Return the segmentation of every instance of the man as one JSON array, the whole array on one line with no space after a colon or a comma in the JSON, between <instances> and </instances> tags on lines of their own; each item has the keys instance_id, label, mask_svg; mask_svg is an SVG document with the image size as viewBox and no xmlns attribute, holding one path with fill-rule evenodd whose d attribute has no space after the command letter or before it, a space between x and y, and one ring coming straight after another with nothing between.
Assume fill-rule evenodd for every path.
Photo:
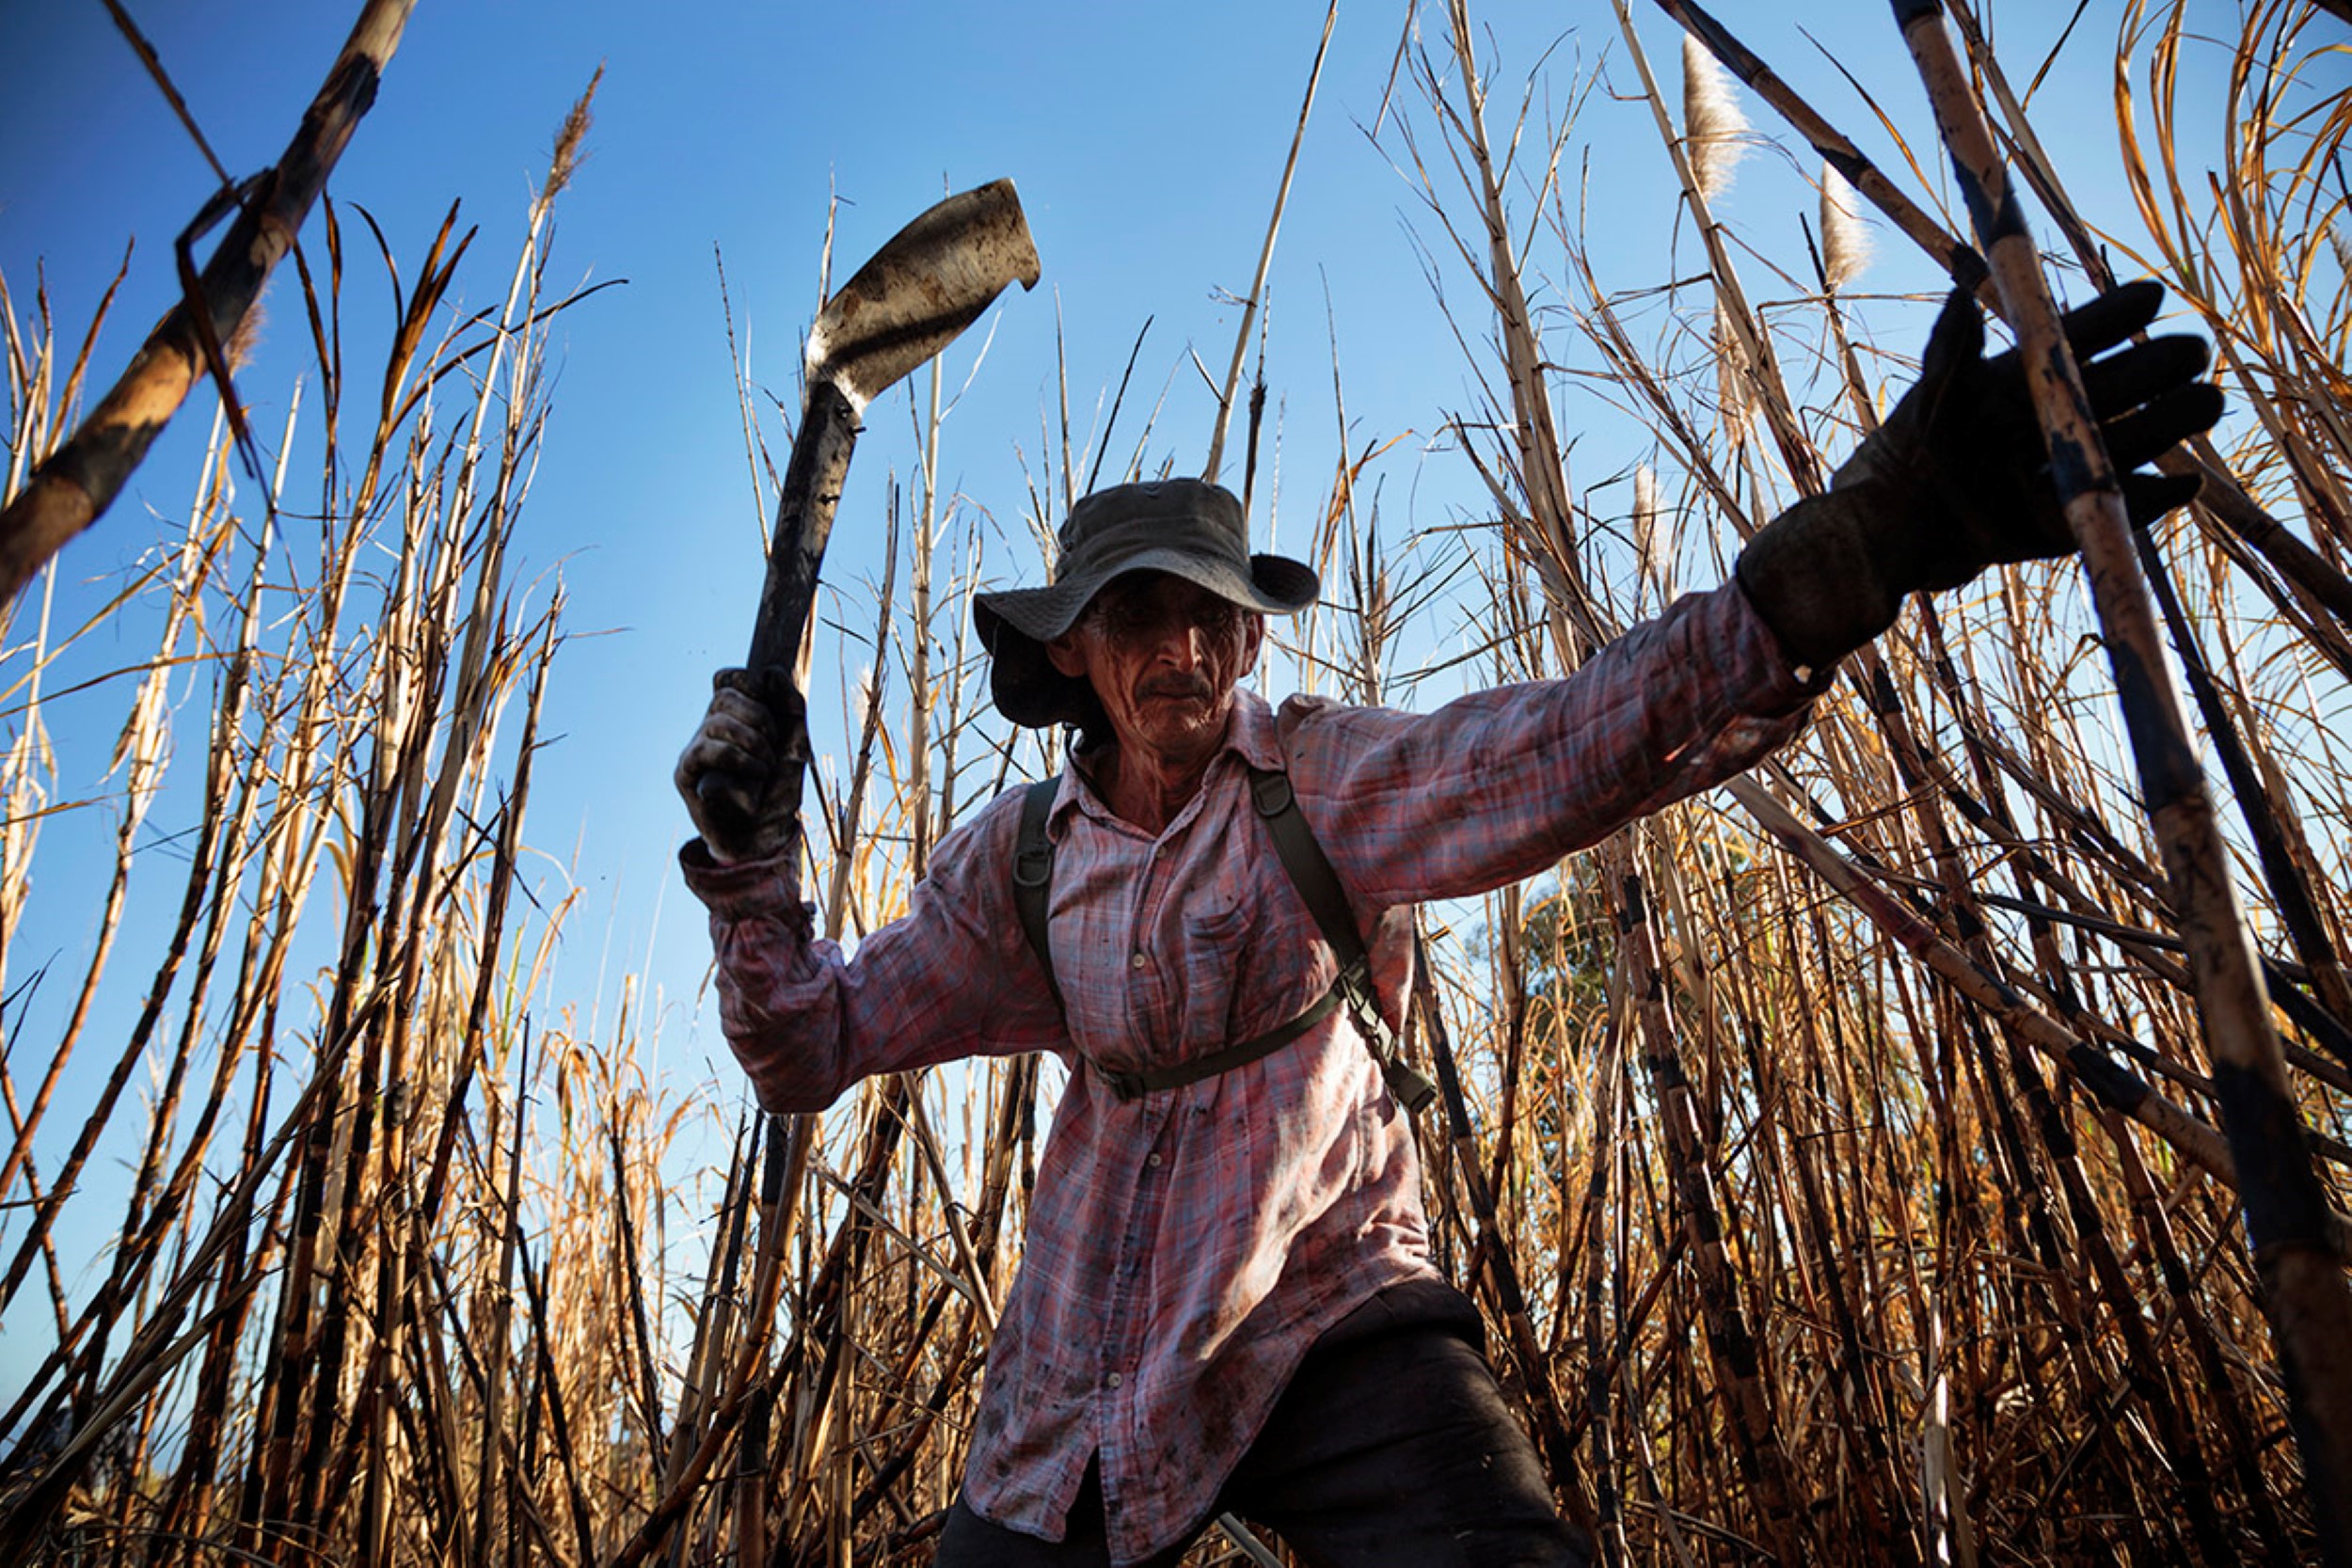
<instances>
[{"instance_id":1,"label":"man","mask_svg":"<svg viewBox=\"0 0 2352 1568\"><path fill-rule=\"evenodd\" d=\"M1277 710L1237 684L1256 662L1266 616L1296 613L1317 594L1309 567L1248 550L1245 518L1231 494L1197 480L1114 487L1079 501L1064 526L1054 583L976 599L997 707L1017 724L1076 726L1070 767L1025 840L1025 789L1005 795L942 842L905 918L866 938L852 960L813 938L798 892L794 827L779 807L734 837L704 819L694 784L713 769L759 780L801 734L727 672L676 775L703 837L681 852L688 883L710 909L725 1032L767 1108L817 1111L862 1076L970 1055L1051 1049L1073 1067L1040 1170L1022 1269L1002 1308L960 1500L943 1533L940 1563L1169 1563L1220 1509L1266 1525L1311 1563L1535 1565L1584 1560L1480 1354L1476 1312L1430 1265L1410 1125L1383 1067L1378 1022L1336 1002L1343 965L1274 827L1291 800L1335 871L1388 1024L1398 1022L1409 982L1411 906L1530 877L1632 819L1741 770L1798 731L1838 658L1890 626L1905 594L2069 549L2014 355L1986 361L1975 306L1955 294L1932 333L1920 381L1821 496L1794 506L1747 546L1730 585L1685 599L1603 650L1572 677L1475 694L1425 716L1293 697ZM2174 337L2122 349L2091 367L2088 380L2120 468L2134 471L2219 416L2201 341ZM2151 283L2106 294L2069 319L2079 354L2115 349L2153 318L2162 292ZM2142 523L2186 500L2196 483L2133 471L2125 494ZM1046 888L1039 940L1025 932L1016 874Z\"/></svg>"}]
</instances>

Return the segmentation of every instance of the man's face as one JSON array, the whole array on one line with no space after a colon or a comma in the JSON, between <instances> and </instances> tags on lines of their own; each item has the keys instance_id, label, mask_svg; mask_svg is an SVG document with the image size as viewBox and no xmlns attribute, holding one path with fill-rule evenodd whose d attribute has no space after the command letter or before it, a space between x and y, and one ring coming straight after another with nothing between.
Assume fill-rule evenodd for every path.
<instances>
[{"instance_id":1,"label":"man's face","mask_svg":"<svg viewBox=\"0 0 2352 1568\"><path fill-rule=\"evenodd\" d=\"M1073 629L1048 645L1049 657L1060 673L1088 679L1104 707L1122 749L1132 754L1148 752L1171 761L1195 761L1223 738L1236 682L1256 661L1263 637L1263 618L1181 578L1147 571L1120 578L1100 592Z\"/></svg>"}]
</instances>

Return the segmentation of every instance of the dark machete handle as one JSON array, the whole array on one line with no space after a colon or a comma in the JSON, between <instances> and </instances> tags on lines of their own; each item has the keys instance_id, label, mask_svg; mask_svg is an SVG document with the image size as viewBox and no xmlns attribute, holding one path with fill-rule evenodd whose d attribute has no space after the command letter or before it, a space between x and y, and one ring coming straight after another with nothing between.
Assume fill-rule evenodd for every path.
<instances>
[{"instance_id":1,"label":"dark machete handle","mask_svg":"<svg viewBox=\"0 0 2352 1568\"><path fill-rule=\"evenodd\" d=\"M854 444L862 427L856 408L837 386L828 380L811 383L802 425L791 451L779 501L763 585L745 668L762 682L782 680L805 707L796 671L815 599L820 566ZM755 825L762 791L735 774L713 769L696 781L696 794L715 832L739 841L749 837ZM780 763L777 800L787 813L797 814L804 784L808 753L803 719L798 736L787 735L787 757Z\"/></svg>"},{"instance_id":2,"label":"dark machete handle","mask_svg":"<svg viewBox=\"0 0 2352 1568\"><path fill-rule=\"evenodd\" d=\"M819 570L864 407L887 388L941 351L1013 280L1031 288L1041 276L1038 258L1010 180L1001 180L943 199L910 222L880 248L820 309L805 344L806 388L803 416L787 469L746 669L764 684L772 670L788 670L802 721L778 769L776 793L765 799L750 781L715 771L696 780L697 798L712 829L740 841L753 835L762 806L797 816L807 763L801 654L810 624Z\"/></svg>"}]
</instances>

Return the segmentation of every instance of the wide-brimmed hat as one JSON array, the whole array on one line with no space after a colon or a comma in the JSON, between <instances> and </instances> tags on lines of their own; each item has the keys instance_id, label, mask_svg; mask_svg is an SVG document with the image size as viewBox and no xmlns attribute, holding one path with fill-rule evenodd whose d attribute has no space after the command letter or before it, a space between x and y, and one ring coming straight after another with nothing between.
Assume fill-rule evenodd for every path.
<instances>
[{"instance_id":1,"label":"wide-brimmed hat","mask_svg":"<svg viewBox=\"0 0 2352 1568\"><path fill-rule=\"evenodd\" d=\"M992 689L997 709L1016 723L1035 727L1081 722L1096 710L1089 683L1053 669L1044 645L1068 631L1104 585L1132 572L1157 571L1180 577L1248 610L1292 615L1315 603L1320 579L1311 567L1285 557L1249 552L1245 515L1237 497L1216 483L1191 478L1106 487L1079 499L1058 532L1058 560L1049 586L976 594L973 614L976 630L993 657Z\"/></svg>"}]
</instances>

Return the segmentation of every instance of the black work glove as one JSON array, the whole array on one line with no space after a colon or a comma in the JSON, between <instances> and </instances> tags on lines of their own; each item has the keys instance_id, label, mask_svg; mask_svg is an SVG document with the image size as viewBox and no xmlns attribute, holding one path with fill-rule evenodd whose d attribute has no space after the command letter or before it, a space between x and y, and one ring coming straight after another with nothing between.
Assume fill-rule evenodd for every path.
<instances>
[{"instance_id":1,"label":"black work glove","mask_svg":"<svg viewBox=\"0 0 2352 1568\"><path fill-rule=\"evenodd\" d=\"M1823 669L1890 626L1909 592L1958 587L1990 565L2062 556L2077 548L2057 499L2039 424L2016 349L1985 359L1982 319L1968 294L1954 291L1929 338L1919 380L1834 477L1829 493L1799 502L1757 532L1741 553L1735 574L1793 661ZM2219 389L2201 379L2210 353L2202 339L2177 334L2114 350L2153 321L2164 298L2161 284L2145 279L2118 287L2068 313L2063 322L2135 526L2143 527L2195 497L2199 479L2141 470L2180 441L2213 426L2223 408Z\"/></svg>"},{"instance_id":2,"label":"black work glove","mask_svg":"<svg viewBox=\"0 0 2352 1568\"><path fill-rule=\"evenodd\" d=\"M799 787L809 754L804 705L790 679L780 671L757 673L731 667L714 673L711 704L674 769L674 782L712 859L723 865L772 857L792 847L796 835Z\"/></svg>"}]
</instances>

